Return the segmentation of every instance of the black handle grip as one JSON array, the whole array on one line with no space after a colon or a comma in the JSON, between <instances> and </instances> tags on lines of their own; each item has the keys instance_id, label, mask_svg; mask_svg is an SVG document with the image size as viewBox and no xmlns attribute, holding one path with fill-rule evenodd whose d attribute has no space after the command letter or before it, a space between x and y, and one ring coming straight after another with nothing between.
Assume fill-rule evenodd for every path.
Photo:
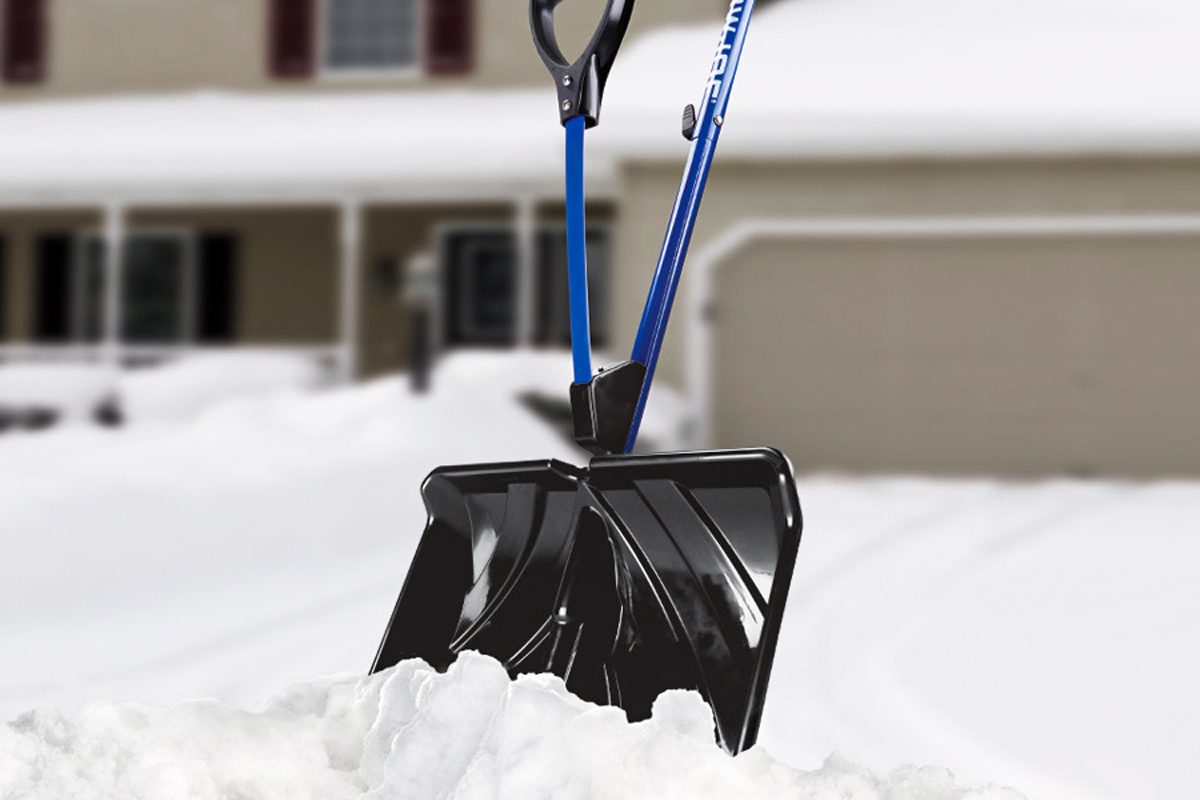
<instances>
[{"instance_id":1,"label":"black handle grip","mask_svg":"<svg viewBox=\"0 0 1200 800\"><path fill-rule=\"evenodd\" d=\"M613 64L632 17L634 0L608 0L603 16L593 36L581 55L573 62L568 62L558 44L554 29L554 10L565 0L531 0L530 13L535 47L556 83L561 120L564 124L572 117L583 115L589 128L598 124L603 91Z\"/></svg>"}]
</instances>

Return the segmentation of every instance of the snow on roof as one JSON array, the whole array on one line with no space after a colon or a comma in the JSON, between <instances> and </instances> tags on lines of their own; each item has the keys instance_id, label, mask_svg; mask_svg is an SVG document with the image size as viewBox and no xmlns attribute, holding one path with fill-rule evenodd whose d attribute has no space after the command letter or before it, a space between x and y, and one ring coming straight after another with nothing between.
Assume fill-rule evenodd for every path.
<instances>
[{"instance_id":1,"label":"snow on roof","mask_svg":"<svg viewBox=\"0 0 1200 800\"><path fill-rule=\"evenodd\" d=\"M753 18L722 141L722 153L764 156L957 155L969 154L1200 151L1200 106L1194 85L1200 73L1200 4L1192 0L782 0L760 7ZM619 60L609 87L605 113L615 147L630 153L674 153L680 151L679 120L684 104L698 100L719 33L709 24L659 31L634 41Z\"/></svg>"},{"instance_id":2,"label":"snow on roof","mask_svg":"<svg viewBox=\"0 0 1200 800\"><path fill-rule=\"evenodd\" d=\"M1200 152L1200 107L1193 84L1200 73L1200 5L1191 0L780 0L756 12L721 148L726 155L771 158L1079 153ZM562 145L549 81L538 87L499 91L416 90L390 93L204 94L0 105L0 203L104 198L119 194L150 198L327 197L333 192L392 197L502 198L522 189L556 196L560 186ZM632 36L609 82L603 125L590 140L591 190L603 192L623 159L683 156L678 120L684 103L697 101L718 36L711 22Z\"/></svg>"},{"instance_id":3,"label":"snow on roof","mask_svg":"<svg viewBox=\"0 0 1200 800\"><path fill-rule=\"evenodd\" d=\"M340 94L242 94L206 93L16 104L0 108L0 197L109 196L113 193L150 197L250 195L327 197L332 189L366 195L408 193L418 197L504 197L518 190L560 191L562 135L558 127L552 87L544 91L526 90L499 92L423 91Z\"/></svg>"}]
</instances>

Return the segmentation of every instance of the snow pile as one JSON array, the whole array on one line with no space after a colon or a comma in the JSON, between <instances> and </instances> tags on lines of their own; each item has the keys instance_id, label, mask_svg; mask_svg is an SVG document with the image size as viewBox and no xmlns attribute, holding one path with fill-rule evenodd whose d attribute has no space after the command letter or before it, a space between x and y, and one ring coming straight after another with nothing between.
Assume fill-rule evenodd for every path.
<instances>
[{"instance_id":1,"label":"snow pile","mask_svg":"<svg viewBox=\"0 0 1200 800\"><path fill-rule=\"evenodd\" d=\"M118 391L122 412L133 422L191 419L213 407L230 400L285 391L307 390L319 386L324 378L323 372L316 360L294 356L249 351L235 353L194 355L163 366L123 373Z\"/></svg>"},{"instance_id":2,"label":"snow pile","mask_svg":"<svg viewBox=\"0 0 1200 800\"><path fill-rule=\"evenodd\" d=\"M570 413L568 388L573 376L571 352L564 350L522 350L513 352L483 351L460 351L447 356L439 363L434 380L454 390L466 392L489 391L520 400L532 397L549 404L560 404L565 416ZM688 448L695 425L694 409L680 392L660 379L653 387L639 434L639 451L676 451ZM593 370L622 362L625 357L604 353L593 353Z\"/></svg>"},{"instance_id":3,"label":"snow pile","mask_svg":"<svg viewBox=\"0 0 1200 800\"><path fill-rule=\"evenodd\" d=\"M57 422L91 422L102 407L113 404L125 422L182 421L190 420L226 402L317 388L326 376L315 359L294 355L243 350L228 353L190 355L169 363L136 370L121 370L101 365L69 364L0 365L0 413L20 414L37 411L53 413Z\"/></svg>"},{"instance_id":4,"label":"snow pile","mask_svg":"<svg viewBox=\"0 0 1200 800\"><path fill-rule=\"evenodd\" d=\"M87 365L29 364L0 366L0 414L25 414L37 411L53 411L61 420L80 421L89 419L100 405L116 392L117 377L112 369Z\"/></svg>"},{"instance_id":5,"label":"snow pile","mask_svg":"<svg viewBox=\"0 0 1200 800\"><path fill-rule=\"evenodd\" d=\"M784 767L759 749L731 759L713 743L711 712L696 693L668 692L657 700L652 720L630 725L620 710L591 705L569 694L560 680L550 676L524 676L512 682L497 661L467 653L443 676L418 661L409 661L375 677L322 680L293 686L259 713L241 711L213 702L189 702L162 710L140 705L93 706L73 719L54 712L32 712L0 729L0 796L44 800L116 796L129 800L351 798L509 798L525 800L544 798L689 798L792 798L799 800L1019 800L1017 792L996 788L962 790L948 771L934 768L901 768L884 780L835 758L815 773Z\"/></svg>"},{"instance_id":6,"label":"snow pile","mask_svg":"<svg viewBox=\"0 0 1200 800\"><path fill-rule=\"evenodd\" d=\"M291 680L364 670L379 643L425 522L418 486L436 464L552 458L583 463L579 452L505 391L494 391L468 354L448 363L428 396L414 396L401 378L327 392L280 392L225 402L189 421L116 430L67 425L40 436L0 436L0 721L34 708L57 708L73 715L89 703L133 700L161 705L210 696L231 707L259 708ZM1035 483L801 475L797 481L806 524L760 733L762 747L782 763L814 769L832 752L843 752L878 772L902 763L944 763L970 784L998 780L1047 800L1193 797L1195 783L1185 769L1200 737L1200 642L1190 635L1200 597L1194 569L1200 554L1200 482L1051 481ZM210 705L196 731L179 710L153 712L154 724L216 749L208 728L239 713ZM65 735L90 716L54 722ZM19 752L11 737L0 743L0 759ZM519 357L510 364L513 374L537 369ZM313 752L326 753L319 731L311 736ZM563 380L550 369L536 381Z\"/></svg>"},{"instance_id":7,"label":"snow pile","mask_svg":"<svg viewBox=\"0 0 1200 800\"><path fill-rule=\"evenodd\" d=\"M364 668L377 647L426 519L419 488L430 470L443 464L555 458L578 462L579 452L517 402L477 386L469 392L436 380L430 395L414 395L399 377L342 390L307 394L283 392L226 402L187 422L110 430L73 425L43 435L0 438L0 630L4 630L4 657L0 659L0 715L47 705L74 707L93 701L134 699L158 703L214 694L229 702L251 705L271 696L288 680Z\"/></svg>"}]
</instances>

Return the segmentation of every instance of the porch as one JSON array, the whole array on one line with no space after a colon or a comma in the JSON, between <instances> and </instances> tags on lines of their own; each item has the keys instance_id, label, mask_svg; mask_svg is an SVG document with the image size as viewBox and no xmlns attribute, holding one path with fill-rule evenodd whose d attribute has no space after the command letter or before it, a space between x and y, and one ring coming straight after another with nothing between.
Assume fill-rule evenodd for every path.
<instances>
[{"instance_id":1,"label":"porch","mask_svg":"<svg viewBox=\"0 0 1200 800\"><path fill-rule=\"evenodd\" d=\"M143 203L111 201L91 206L0 207L0 362L78 362L141 367L193 354L245 348L298 355L318 361L340 382L406 368L410 358L415 303L427 307L428 335L436 347L565 346L568 332L562 205L549 198L531 193L482 202L370 199L360 196L321 201ZM603 344L607 330L607 276L612 208L602 203L592 210L590 234L597 343ZM424 278L429 284L417 299L410 285Z\"/></svg>"}]
</instances>

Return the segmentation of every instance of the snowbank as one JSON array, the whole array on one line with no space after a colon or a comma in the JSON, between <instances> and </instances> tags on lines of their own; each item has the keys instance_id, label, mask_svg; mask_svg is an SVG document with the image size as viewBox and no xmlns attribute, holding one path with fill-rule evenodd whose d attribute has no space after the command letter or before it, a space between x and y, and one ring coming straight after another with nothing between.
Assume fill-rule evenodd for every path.
<instances>
[{"instance_id":1,"label":"snowbank","mask_svg":"<svg viewBox=\"0 0 1200 800\"><path fill-rule=\"evenodd\" d=\"M66 426L38 436L0 437L0 721L34 708L57 708L72 716L90 703L133 700L161 705L210 696L233 708L259 708L291 680L365 670L379 643L425 521L418 486L436 464L538 458L580 461L580 453L505 392L494 392L447 366L454 379L435 380L430 396L414 396L400 378L327 392L282 392L230 401L189 421L119 429ZM1047 800L1113 800L1191 797L1194 781L1185 769L1200 735L1200 643L1192 635L1200 588L1194 573L1200 550L1200 483L1045 482L1039 483L799 476L806 525L759 738L765 750L784 764L813 769L836 750L879 772L901 763L944 763L971 784L999 780ZM171 710L150 715L185 744L193 735L190 718ZM209 706L209 727L241 712ZM0 743L0 759L18 752L11 737ZM87 715L61 721L64 733L82 725ZM553 366L539 380L562 381ZM327 752L317 732L311 752Z\"/></svg>"},{"instance_id":2,"label":"snowbank","mask_svg":"<svg viewBox=\"0 0 1200 800\"><path fill-rule=\"evenodd\" d=\"M122 373L118 393L122 410L129 420L136 422L190 419L219 404L235 399L278 392L311 389L321 385L324 373L315 359L268 353L257 353L251 350L234 353L194 355L163 366Z\"/></svg>"},{"instance_id":3,"label":"snowbank","mask_svg":"<svg viewBox=\"0 0 1200 800\"><path fill-rule=\"evenodd\" d=\"M116 393L118 378L113 370L99 366L55 364L30 364L26 365L0 365L0 413L24 414L36 411L53 411L60 420L79 421L89 419L99 406Z\"/></svg>"},{"instance_id":4,"label":"snowbank","mask_svg":"<svg viewBox=\"0 0 1200 800\"><path fill-rule=\"evenodd\" d=\"M732 798L839 800L1020 800L1016 792L997 788L963 790L946 769L905 767L882 780L836 757L815 773L786 768L758 749L731 759L713 743L711 714L697 693L667 692L656 702L652 720L630 725L619 710L591 705L569 694L560 680L549 676L524 676L512 682L497 661L467 653L443 676L418 661L406 662L376 677L321 680L292 686L260 712L241 711L213 702L191 702L160 709L139 705L93 706L74 718L51 712L32 712L0 729L0 796L41 800L110 797L138 800L410 798L547 800L551 798L725 800Z\"/></svg>"},{"instance_id":5,"label":"snowbank","mask_svg":"<svg viewBox=\"0 0 1200 800\"><path fill-rule=\"evenodd\" d=\"M0 365L0 413L25 414L36 411L52 413L58 422L84 422L92 420L103 406L112 405L126 423L186 421L228 402L316 388L322 383L325 374L315 359L294 355L241 350L231 353L190 355L169 363L141 369L120 370L100 365L62 364Z\"/></svg>"},{"instance_id":6,"label":"snowbank","mask_svg":"<svg viewBox=\"0 0 1200 800\"><path fill-rule=\"evenodd\" d=\"M447 384L448 389L470 392L491 391L518 400L533 397L552 404L561 404L564 413L570 414L568 387L572 379L571 352L564 350L524 350L512 352L484 351L459 351L446 356L438 365L434 382ZM639 436L639 451L676 451L687 448L694 426L694 409L681 393L660 380L653 387ZM596 352L593 356L593 369L617 364L626 357Z\"/></svg>"}]
</instances>

